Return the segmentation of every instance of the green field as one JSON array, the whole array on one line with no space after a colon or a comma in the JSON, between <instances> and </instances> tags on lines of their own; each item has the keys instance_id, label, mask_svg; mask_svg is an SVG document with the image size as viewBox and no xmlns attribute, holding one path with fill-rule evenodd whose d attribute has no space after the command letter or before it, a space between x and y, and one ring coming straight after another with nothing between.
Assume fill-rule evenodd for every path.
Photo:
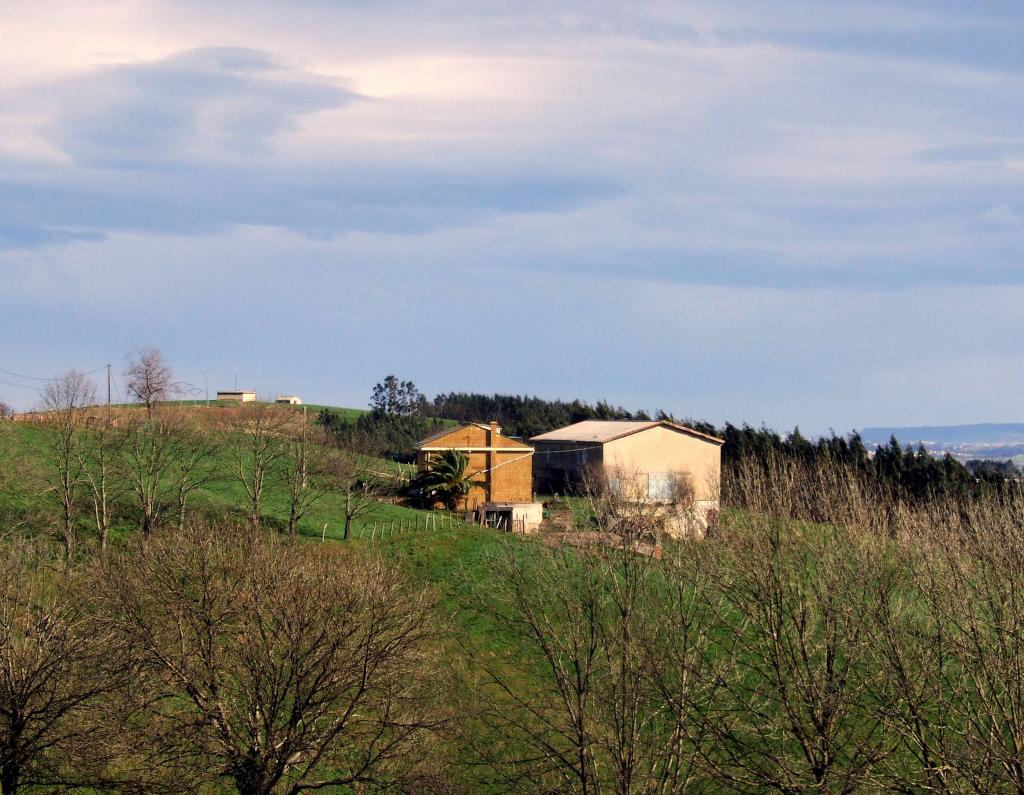
<instances>
[{"instance_id":1,"label":"green field","mask_svg":"<svg viewBox=\"0 0 1024 795\"><path fill-rule=\"evenodd\" d=\"M452 720L430 740L443 774L437 792L993 792L1017 792L1019 738L1024 735L1024 597L1018 585L1024 566L1024 528L1019 504L1005 498L968 502L939 501L917 506L879 500L833 471L754 472L747 505L726 507L713 535L699 542L662 540L661 558L637 554L628 546L556 544L544 536L525 538L463 524L457 517L380 502L356 521L349 541L342 541L342 496L329 493L299 523L306 549L318 549L321 536L345 560L349 551L391 561L408 578L405 593L426 592L436 599L436 650L442 663L429 671L429 685ZM4 422L0 437L0 511L8 529L43 534L55 527L55 503L44 487L52 428ZM245 520L245 493L240 484L225 477L195 492L191 506L211 519ZM288 504L284 489L276 483L266 491L261 524L270 533L286 526ZM127 547L139 534L127 505L114 526L115 539ZM581 531L603 521L587 501L568 499ZM79 519L83 538L92 532L87 513ZM220 469L229 472L227 452L220 452Z\"/></svg>"},{"instance_id":2,"label":"green field","mask_svg":"<svg viewBox=\"0 0 1024 795\"><path fill-rule=\"evenodd\" d=\"M234 514L245 501L245 492L242 485L230 476L231 462L226 451L218 453L218 468L224 476L196 490L189 501L192 509L212 517L224 514ZM12 438L7 443L23 468L41 474L47 469L47 447L53 435L45 426L12 424L7 429ZM329 493L316 503L300 523L300 533L320 537L326 524L327 538L340 538L344 523L343 514L339 513L340 495ZM425 512L381 502L355 520L353 532L357 534L368 533L375 524L382 528L385 523L423 524ZM5 495L6 508L23 512L45 512L48 507L47 496L40 490L16 490ZM288 510L287 496L280 484L271 483L266 490L263 513L269 524L286 522ZM415 470L412 466L381 459L380 470L406 477ZM137 528L123 517L114 524L113 531L120 535L133 533ZM87 514L82 521L82 534L88 536L89 530ZM343 410L358 413L355 409Z\"/></svg>"}]
</instances>

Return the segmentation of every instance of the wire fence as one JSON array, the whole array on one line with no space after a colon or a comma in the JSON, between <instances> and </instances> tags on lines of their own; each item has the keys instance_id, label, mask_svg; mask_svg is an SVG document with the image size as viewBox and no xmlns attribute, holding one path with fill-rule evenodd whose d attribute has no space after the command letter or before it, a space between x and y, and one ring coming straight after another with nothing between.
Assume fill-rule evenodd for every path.
<instances>
[{"instance_id":1,"label":"wire fence","mask_svg":"<svg viewBox=\"0 0 1024 795\"><path fill-rule=\"evenodd\" d=\"M419 516L392 518L384 520L369 521L353 526L351 538L360 539L365 538L372 541L376 541L412 533L435 532L466 526L464 519L451 513L441 512L432 512Z\"/></svg>"}]
</instances>

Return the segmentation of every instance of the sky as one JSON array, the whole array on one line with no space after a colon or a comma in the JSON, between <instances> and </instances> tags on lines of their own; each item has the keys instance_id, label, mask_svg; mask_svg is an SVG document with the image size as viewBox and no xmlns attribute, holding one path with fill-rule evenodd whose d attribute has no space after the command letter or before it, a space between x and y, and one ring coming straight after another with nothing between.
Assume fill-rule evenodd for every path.
<instances>
[{"instance_id":1,"label":"sky","mask_svg":"<svg viewBox=\"0 0 1024 795\"><path fill-rule=\"evenodd\" d=\"M430 395L455 390L586 399L694 418L820 433L872 426L1024 421L1024 47L1024 9L1017 0L968 3L939 0L583 2L349 2L345 0L79 0L3 1L0 57L0 401L28 409L43 378L68 369L124 368L130 350L154 345L196 389L254 388L262 394L297 393L310 402L364 407L374 384L392 372Z\"/></svg>"}]
</instances>

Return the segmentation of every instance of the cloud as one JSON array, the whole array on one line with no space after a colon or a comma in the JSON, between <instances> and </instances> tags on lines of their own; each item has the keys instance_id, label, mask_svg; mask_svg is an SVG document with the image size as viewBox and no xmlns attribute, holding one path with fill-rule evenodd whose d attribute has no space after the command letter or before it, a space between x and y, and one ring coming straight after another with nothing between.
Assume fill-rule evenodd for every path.
<instances>
[{"instance_id":1,"label":"cloud","mask_svg":"<svg viewBox=\"0 0 1024 795\"><path fill-rule=\"evenodd\" d=\"M57 259L43 251L27 252L7 271L0 309L25 340L0 367L40 375L70 366L91 369L145 341L161 346L187 379L202 384L201 370L210 369L213 383L231 383L237 365L242 383L293 390L322 402L362 406L373 383L391 370L412 379L428 392L456 389L532 392L552 397L586 397L716 420L749 421L814 432L914 418L936 422L970 418L970 400L984 392L983 379L999 385L1020 382L1021 342L1011 334L1024 296L1023 287L909 286L900 291L700 285L654 281L621 273L594 279L555 270L525 273L512 262L495 264L459 241L463 230L437 230L420 238L357 235L343 240L317 240L265 228L237 229L205 238L121 234L103 242L66 245ZM1013 419L1016 391L998 389L977 405L990 417ZM438 327L488 330L459 336L459 357L437 356L446 332ZM55 345L54 327L67 338ZM987 370L996 361L1009 370Z\"/></svg>"},{"instance_id":2,"label":"cloud","mask_svg":"<svg viewBox=\"0 0 1024 795\"><path fill-rule=\"evenodd\" d=\"M992 207L980 214L979 219L983 225L998 229L1008 229L1010 230L1019 229L1024 221L1024 217L1007 204L1000 204Z\"/></svg>"},{"instance_id":3,"label":"cloud","mask_svg":"<svg viewBox=\"0 0 1024 795\"><path fill-rule=\"evenodd\" d=\"M68 162L25 164L10 159L0 165L0 247L29 247L132 230L204 235L237 224L283 227L316 236L332 236L355 230L413 233L451 224L470 224L497 213L555 212L620 190L611 178L554 166L509 162L483 166L461 163L452 151L432 162L409 161L382 153L372 158L345 151L350 141L342 130L334 136L335 152L323 152L331 137L314 151L282 145L283 136L297 131L303 118L371 100L326 78L285 66L269 53L239 48L202 48L154 61L104 67L21 92L54 105L54 117L43 129L48 141L68 156Z\"/></svg>"},{"instance_id":4,"label":"cloud","mask_svg":"<svg viewBox=\"0 0 1024 795\"><path fill-rule=\"evenodd\" d=\"M32 89L56 105L56 116L44 134L78 165L97 168L154 168L215 158L221 160L268 154L276 135L293 128L301 115L342 107L361 98L356 92L305 72L288 69L267 53L243 48L204 48L184 52L158 61L108 66Z\"/></svg>"},{"instance_id":5,"label":"cloud","mask_svg":"<svg viewBox=\"0 0 1024 795\"><path fill-rule=\"evenodd\" d=\"M912 421L921 389L935 390L924 419L945 422L944 403L966 413L972 399L993 415L1017 411L1011 391L980 402L980 387L956 382L1020 360L1016 328L1024 276L1021 224L1024 151L1017 110L1024 100L1019 8L1003 0L967 12L953 0L855 0L850 3L645 0L627 6L607 0L532 0L512 6L474 0L397 3L125 0L66 12L53 0L38 0L0 19L10 44L0 62L0 258L8 323L25 331L24 366L58 348L101 362L139 343L174 341L176 360L216 359L225 372L276 368L275 384L362 404L366 387L393 368L431 388L527 389L571 398L579 395L724 419L844 426ZM467 343L480 367L434 366L438 299L469 328L489 328ZM323 347L344 349L345 367L323 366ZM494 325L494 306L507 307L516 320ZM956 364L953 378L938 377L945 357Z\"/></svg>"}]
</instances>

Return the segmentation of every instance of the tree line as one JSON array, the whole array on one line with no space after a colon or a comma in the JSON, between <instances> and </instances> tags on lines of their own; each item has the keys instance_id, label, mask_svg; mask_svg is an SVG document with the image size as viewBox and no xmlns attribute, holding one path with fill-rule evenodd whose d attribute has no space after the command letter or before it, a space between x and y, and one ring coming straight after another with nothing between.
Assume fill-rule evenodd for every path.
<instances>
[{"instance_id":1,"label":"tree line","mask_svg":"<svg viewBox=\"0 0 1024 795\"><path fill-rule=\"evenodd\" d=\"M701 432L724 439L722 451L723 467L731 470L753 460L765 465L775 459L853 466L902 499L920 501L944 495L1014 490L1010 480L1021 474L1012 463L960 462L951 455L933 456L922 447L903 446L895 437L870 452L857 431L843 437L834 433L816 440L807 439L797 427L786 436L766 427L737 426L727 422L722 428L703 420L678 419L666 411L632 411L603 402L549 400L529 396L451 392L428 400L412 382L389 376L374 387L369 413L350 423L326 409L318 420L323 427L341 436L355 432L375 441L376 447L395 460L414 461L416 442L442 427L438 421L471 422L497 420L506 435L525 439L584 420L666 420L687 425Z\"/></svg>"},{"instance_id":2,"label":"tree line","mask_svg":"<svg viewBox=\"0 0 1024 795\"><path fill-rule=\"evenodd\" d=\"M1013 480L1017 473L1011 462L1009 467L966 466L949 454L934 457L922 446L903 446L893 435L888 442L869 452L859 434L854 432L845 437L832 433L815 441L808 440L797 428L785 437L767 428L755 429L745 425L740 428L727 423L720 433L725 442L723 446L723 468L735 469L751 462L767 467L774 461L779 459L815 465L849 467L860 473L879 488L896 498L921 503L938 497L976 495L987 493L1008 495L1017 494L1019 483Z\"/></svg>"},{"instance_id":3,"label":"tree line","mask_svg":"<svg viewBox=\"0 0 1024 795\"><path fill-rule=\"evenodd\" d=\"M465 393L451 393L438 395L432 400L427 399L411 381L404 381L391 374L373 388L369 412L352 421L344 419L336 412L324 409L317 418L320 425L341 436L354 433L373 440L384 456L397 461L410 462L415 459L415 446L422 438L445 427L442 421L477 422L497 419L504 434L517 438L525 438L587 419L622 420L647 420L651 418L644 412L630 412L602 401L592 405L582 401L550 401L535 397Z\"/></svg>"}]
</instances>

